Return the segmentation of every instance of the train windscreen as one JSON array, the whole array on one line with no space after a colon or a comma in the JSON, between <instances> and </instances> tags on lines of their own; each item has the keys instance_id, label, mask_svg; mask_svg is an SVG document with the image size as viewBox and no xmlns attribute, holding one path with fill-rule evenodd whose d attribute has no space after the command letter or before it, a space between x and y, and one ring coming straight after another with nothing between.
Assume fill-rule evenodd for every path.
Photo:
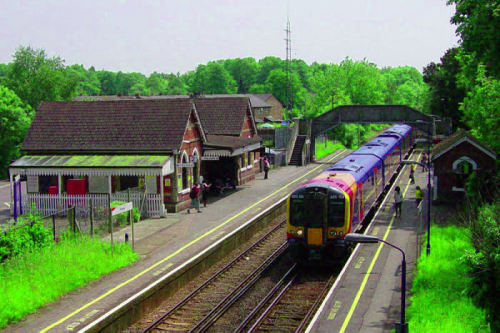
<instances>
[{"instance_id":1,"label":"train windscreen","mask_svg":"<svg viewBox=\"0 0 500 333\"><path fill-rule=\"evenodd\" d=\"M330 191L328 201L328 226L333 227L341 227L344 225L345 213L345 199L343 194Z\"/></svg>"},{"instance_id":2,"label":"train windscreen","mask_svg":"<svg viewBox=\"0 0 500 333\"><path fill-rule=\"evenodd\" d=\"M290 200L290 224L296 226L302 226L312 228L319 228L323 227L327 212L327 200L326 189L322 188L308 188L307 190L292 194Z\"/></svg>"}]
</instances>

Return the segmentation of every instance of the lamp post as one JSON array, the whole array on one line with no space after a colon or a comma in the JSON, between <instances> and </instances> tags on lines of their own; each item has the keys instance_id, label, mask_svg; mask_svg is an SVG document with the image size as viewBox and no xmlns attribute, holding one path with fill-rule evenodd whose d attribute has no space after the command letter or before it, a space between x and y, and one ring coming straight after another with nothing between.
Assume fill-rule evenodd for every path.
<instances>
[{"instance_id":1,"label":"lamp post","mask_svg":"<svg viewBox=\"0 0 500 333\"><path fill-rule=\"evenodd\" d=\"M408 325L405 321L405 304L406 282L406 264L405 255L404 251L400 248L392 244L377 237L354 233L350 233L345 236L345 241L353 243L376 243L381 242L386 244L400 251L402 255L402 264L401 287L401 302L400 319L400 323L396 323L396 333L408 333Z\"/></svg>"},{"instance_id":2,"label":"lamp post","mask_svg":"<svg viewBox=\"0 0 500 333\"><path fill-rule=\"evenodd\" d=\"M431 121L427 121L417 120L417 123L426 123L427 125L427 163L428 176L427 193L427 235L426 256L430 255L430 231L431 209L431 179L430 168L431 164L430 159L431 134Z\"/></svg>"}]
</instances>

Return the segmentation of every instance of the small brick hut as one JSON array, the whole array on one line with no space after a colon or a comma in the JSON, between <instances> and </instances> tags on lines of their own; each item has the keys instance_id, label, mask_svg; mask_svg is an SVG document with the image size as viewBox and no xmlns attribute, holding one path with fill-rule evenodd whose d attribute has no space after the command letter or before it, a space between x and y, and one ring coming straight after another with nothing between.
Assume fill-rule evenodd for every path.
<instances>
[{"instance_id":1,"label":"small brick hut","mask_svg":"<svg viewBox=\"0 0 500 333\"><path fill-rule=\"evenodd\" d=\"M431 158L434 170L434 179L433 177L434 188L433 199L440 201L450 201L458 199L462 197L465 191L465 183L468 177L471 173L475 173L481 177L494 173L495 169L495 162L497 157L495 152L481 143L469 133L464 130L459 130L443 141L442 141L433 148L433 152Z\"/></svg>"}]
</instances>

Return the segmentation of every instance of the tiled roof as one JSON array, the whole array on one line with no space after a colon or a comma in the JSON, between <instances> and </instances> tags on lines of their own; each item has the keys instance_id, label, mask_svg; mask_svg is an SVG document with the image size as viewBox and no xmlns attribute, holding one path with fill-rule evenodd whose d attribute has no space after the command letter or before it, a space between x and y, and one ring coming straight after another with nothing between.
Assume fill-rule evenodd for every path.
<instances>
[{"instance_id":1,"label":"tiled roof","mask_svg":"<svg viewBox=\"0 0 500 333\"><path fill-rule=\"evenodd\" d=\"M169 151L180 148L192 105L189 98L181 99L157 99L80 102L76 101L68 102L44 102L39 106L31 126L21 147L22 151L42 153L51 152L113 152Z\"/></svg>"},{"instance_id":2,"label":"tiled roof","mask_svg":"<svg viewBox=\"0 0 500 333\"><path fill-rule=\"evenodd\" d=\"M217 147L230 148L235 149L244 147L248 145L262 141L260 137L256 135L250 138L246 138L230 136L218 135L207 135L207 141L205 144L206 146Z\"/></svg>"},{"instance_id":3,"label":"tiled roof","mask_svg":"<svg viewBox=\"0 0 500 333\"><path fill-rule=\"evenodd\" d=\"M239 136L242 130L245 116L249 108L249 101L247 97L234 97L230 98L226 97L210 97L207 95L202 98L195 98L194 102L202 124L202 126L206 134L215 135L228 135Z\"/></svg>"},{"instance_id":4,"label":"tiled roof","mask_svg":"<svg viewBox=\"0 0 500 333\"><path fill-rule=\"evenodd\" d=\"M446 152L451 149L463 139L467 139L477 146L482 148L487 153L491 156L496 156L496 153L492 149L485 145L481 143L471 134L463 129L459 129L454 133L447 138L440 142L435 146L433 148L432 153L431 160L433 160L444 154Z\"/></svg>"}]
</instances>

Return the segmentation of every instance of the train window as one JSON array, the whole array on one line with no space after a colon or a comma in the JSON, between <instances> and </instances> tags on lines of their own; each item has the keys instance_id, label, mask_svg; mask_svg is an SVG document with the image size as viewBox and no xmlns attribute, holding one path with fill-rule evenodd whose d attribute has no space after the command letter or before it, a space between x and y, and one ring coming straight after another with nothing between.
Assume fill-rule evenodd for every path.
<instances>
[{"instance_id":1,"label":"train window","mask_svg":"<svg viewBox=\"0 0 500 333\"><path fill-rule=\"evenodd\" d=\"M310 193L307 197L305 204L305 209L307 216L307 227L318 228L323 227L325 219L326 211L326 194L319 192L314 193Z\"/></svg>"},{"instance_id":2,"label":"train window","mask_svg":"<svg viewBox=\"0 0 500 333\"><path fill-rule=\"evenodd\" d=\"M342 195L332 194L331 193L328 202L328 226L339 227L344 226L345 212L345 199Z\"/></svg>"},{"instance_id":3,"label":"train window","mask_svg":"<svg viewBox=\"0 0 500 333\"><path fill-rule=\"evenodd\" d=\"M299 195L303 198L297 198L298 196L293 194L290 200L290 224L296 226L303 226L304 224L304 217L305 219L304 212L305 212L303 195Z\"/></svg>"}]
</instances>

